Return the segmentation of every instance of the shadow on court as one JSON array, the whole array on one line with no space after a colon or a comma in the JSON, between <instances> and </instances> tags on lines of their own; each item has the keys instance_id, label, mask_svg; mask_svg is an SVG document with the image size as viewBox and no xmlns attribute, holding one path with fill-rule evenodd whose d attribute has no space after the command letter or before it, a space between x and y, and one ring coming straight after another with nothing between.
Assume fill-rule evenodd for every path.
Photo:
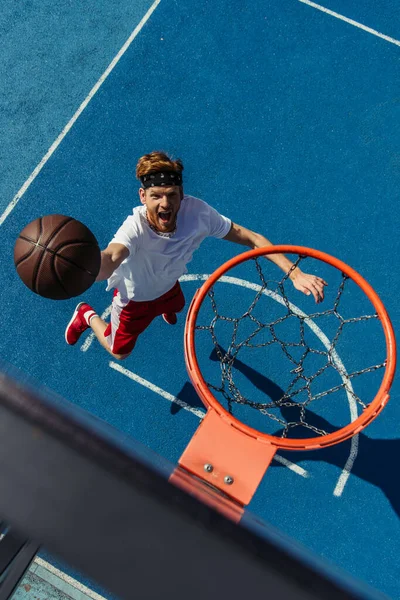
<instances>
[{"instance_id":1,"label":"shadow on court","mask_svg":"<svg viewBox=\"0 0 400 600\"><path fill-rule=\"evenodd\" d=\"M195 391L191 383L186 382L180 391L177 395L178 399L184 402L193 408L199 408L206 412L206 408ZM175 403L171 403L171 407L170 410L172 415L177 414L183 408Z\"/></svg>"},{"instance_id":2,"label":"shadow on court","mask_svg":"<svg viewBox=\"0 0 400 600\"><path fill-rule=\"evenodd\" d=\"M359 436L359 444L357 457L352 468L351 474L360 478L381 489L391 504L396 513L400 518L400 490L396 474L397 470L398 457L400 450L400 439L373 439L361 432ZM299 463L303 460L325 461L342 469L348 457L350 440L330 447L306 452L278 452L295 463ZM319 422L321 428L325 429L326 421L315 414L314 422ZM275 460L272 466L281 466Z\"/></svg>"},{"instance_id":3,"label":"shadow on court","mask_svg":"<svg viewBox=\"0 0 400 600\"><path fill-rule=\"evenodd\" d=\"M357 457L351 471L352 474L381 489L391 504L396 513L400 518L400 487L396 478L393 474L397 472L397 457L400 452L400 439L373 439L361 432L359 436L359 445ZM279 452L295 463L299 463L303 460L311 460L329 463L341 469L348 459L350 440L323 449L304 452L299 451ZM273 401L277 401L284 395L284 391L274 382L251 367L238 360L235 360L235 368L245 375L254 386L261 390ZM191 384L186 383L178 394L178 398L195 408L205 408ZM327 432L334 431L334 427L322 417L307 409L308 420L312 422L312 425ZM281 406L282 418L290 419L290 409ZM176 414L182 408L175 404L171 404L171 414ZM210 357L213 360L219 360L214 350ZM282 467L280 463L274 460L271 466Z\"/></svg>"}]
</instances>

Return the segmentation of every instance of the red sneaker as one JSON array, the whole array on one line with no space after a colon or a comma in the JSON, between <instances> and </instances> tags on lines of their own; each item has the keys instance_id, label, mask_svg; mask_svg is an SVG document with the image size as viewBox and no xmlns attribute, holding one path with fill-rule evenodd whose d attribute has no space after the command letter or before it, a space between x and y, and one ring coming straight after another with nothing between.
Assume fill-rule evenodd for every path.
<instances>
[{"instance_id":1,"label":"red sneaker","mask_svg":"<svg viewBox=\"0 0 400 600\"><path fill-rule=\"evenodd\" d=\"M163 313L162 316L165 322L171 325L175 325L177 322L177 317L175 313Z\"/></svg>"},{"instance_id":2,"label":"red sneaker","mask_svg":"<svg viewBox=\"0 0 400 600\"><path fill-rule=\"evenodd\" d=\"M96 315L96 313L91 306L83 302L82 302L77 305L70 321L67 326L65 333L65 339L68 345L72 345L76 344L80 337L82 333L89 328L89 319L94 315Z\"/></svg>"}]
</instances>

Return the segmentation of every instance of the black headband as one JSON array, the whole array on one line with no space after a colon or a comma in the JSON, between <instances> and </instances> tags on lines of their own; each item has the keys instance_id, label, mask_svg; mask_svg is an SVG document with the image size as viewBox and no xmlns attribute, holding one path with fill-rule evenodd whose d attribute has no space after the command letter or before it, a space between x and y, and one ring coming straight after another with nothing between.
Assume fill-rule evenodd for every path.
<instances>
[{"instance_id":1,"label":"black headband","mask_svg":"<svg viewBox=\"0 0 400 600\"><path fill-rule=\"evenodd\" d=\"M140 181L145 189L151 187L161 186L165 187L174 186L178 186L182 185L182 174L175 171L164 171L162 172L156 172L150 173L140 177Z\"/></svg>"}]
</instances>

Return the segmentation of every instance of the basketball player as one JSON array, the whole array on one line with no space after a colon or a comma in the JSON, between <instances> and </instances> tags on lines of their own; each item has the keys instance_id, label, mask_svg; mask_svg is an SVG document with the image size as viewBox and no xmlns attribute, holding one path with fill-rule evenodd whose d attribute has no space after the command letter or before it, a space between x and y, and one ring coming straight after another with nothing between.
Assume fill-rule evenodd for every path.
<instances>
[{"instance_id":1,"label":"basketball player","mask_svg":"<svg viewBox=\"0 0 400 600\"><path fill-rule=\"evenodd\" d=\"M114 289L110 323L104 322L88 304L82 302L76 307L65 333L66 342L71 345L76 344L82 333L90 327L103 347L116 359L124 359L131 353L138 337L149 325L155 317L162 316L168 324L173 325L177 322L176 314L183 309L185 301L178 279L187 272L186 265L191 261L193 253L206 237L215 237L253 248L270 246L271 242L263 236L234 223L203 201L184 194L182 180L183 163L179 160L173 160L163 152L153 152L140 158L137 164L136 175L141 183L139 194L141 205L134 208L133 213L123 223L108 246L101 254L101 267L96 281L108 279L107 290ZM319 277L303 273L298 266L289 276L295 288L308 295L312 294L317 304L323 300L325 281ZM294 264L284 255L277 254L267 257L286 273Z\"/></svg>"}]
</instances>

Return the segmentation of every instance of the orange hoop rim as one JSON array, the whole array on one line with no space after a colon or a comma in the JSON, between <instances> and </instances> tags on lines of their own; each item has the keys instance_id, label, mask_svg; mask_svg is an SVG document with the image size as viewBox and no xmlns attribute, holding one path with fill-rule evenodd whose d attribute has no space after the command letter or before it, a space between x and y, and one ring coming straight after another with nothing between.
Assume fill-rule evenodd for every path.
<instances>
[{"instance_id":1,"label":"orange hoop rim","mask_svg":"<svg viewBox=\"0 0 400 600\"><path fill-rule=\"evenodd\" d=\"M208 410L214 410L221 418L226 420L234 427L243 433L261 442L271 444L279 448L291 450L304 450L330 446L343 441L357 434L369 424L381 411L388 402L390 388L393 381L396 368L396 343L394 331L390 318L379 296L368 282L354 269L342 261L326 253L310 248L291 245L275 245L251 250L240 254L226 262L213 272L196 293L189 308L186 320L184 338L184 346L186 367L190 378L201 400ZM335 432L324 436L299 440L295 439L279 438L256 430L238 420L225 409L210 391L200 370L196 355L195 338L195 327L201 305L209 290L227 271L248 260L277 253L294 254L314 258L326 263L340 270L356 283L364 292L371 302L375 309L384 331L387 354L385 372L379 389L374 399L357 419Z\"/></svg>"}]
</instances>

